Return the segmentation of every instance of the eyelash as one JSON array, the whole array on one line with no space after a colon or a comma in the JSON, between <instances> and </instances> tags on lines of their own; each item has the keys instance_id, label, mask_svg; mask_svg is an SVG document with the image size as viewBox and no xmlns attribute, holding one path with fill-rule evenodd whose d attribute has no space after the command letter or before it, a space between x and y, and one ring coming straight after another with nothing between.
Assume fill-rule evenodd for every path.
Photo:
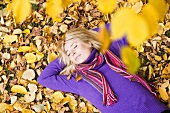
<instances>
[{"instance_id":1,"label":"eyelash","mask_svg":"<svg viewBox=\"0 0 170 113\"><path fill-rule=\"evenodd\" d=\"M74 49L78 46L76 44L73 49ZM70 53L67 55L70 56Z\"/></svg>"}]
</instances>

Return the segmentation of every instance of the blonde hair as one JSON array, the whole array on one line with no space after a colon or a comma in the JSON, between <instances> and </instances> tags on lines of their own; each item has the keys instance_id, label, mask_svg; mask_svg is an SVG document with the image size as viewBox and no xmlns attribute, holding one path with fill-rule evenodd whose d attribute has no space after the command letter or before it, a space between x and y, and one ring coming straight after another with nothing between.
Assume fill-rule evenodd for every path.
<instances>
[{"instance_id":1,"label":"blonde hair","mask_svg":"<svg viewBox=\"0 0 170 113\"><path fill-rule=\"evenodd\" d=\"M60 41L60 45L59 43L60 48L58 52L59 52L60 61L64 61L62 62L67 66L59 73L62 74L71 74L75 73L75 65L69 58L66 53L64 49L65 42L68 40L69 40L77 38L81 39L84 42L90 42L92 45L92 47L98 50L101 48L101 43L97 40L96 36L97 38L97 32L92 30L88 30L84 28L76 28L69 30L65 35L65 36L64 40Z\"/></svg>"}]
</instances>

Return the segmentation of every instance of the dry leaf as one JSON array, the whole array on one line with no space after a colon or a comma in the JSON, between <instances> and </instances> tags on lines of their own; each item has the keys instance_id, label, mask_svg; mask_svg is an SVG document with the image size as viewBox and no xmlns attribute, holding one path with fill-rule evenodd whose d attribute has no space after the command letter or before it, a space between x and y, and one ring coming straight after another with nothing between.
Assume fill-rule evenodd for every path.
<instances>
[{"instance_id":1,"label":"dry leaf","mask_svg":"<svg viewBox=\"0 0 170 113\"><path fill-rule=\"evenodd\" d=\"M44 109L44 105L40 104L36 105L35 104L32 108L37 112L42 112Z\"/></svg>"},{"instance_id":2,"label":"dry leaf","mask_svg":"<svg viewBox=\"0 0 170 113\"><path fill-rule=\"evenodd\" d=\"M27 94L27 91L25 87L20 85L14 85L13 87L12 85L11 91L14 92L23 94Z\"/></svg>"},{"instance_id":3,"label":"dry leaf","mask_svg":"<svg viewBox=\"0 0 170 113\"><path fill-rule=\"evenodd\" d=\"M35 73L33 69L29 69L23 72L25 73L22 74L22 78L26 79L27 81L27 79L30 80L34 79L35 77Z\"/></svg>"},{"instance_id":4,"label":"dry leaf","mask_svg":"<svg viewBox=\"0 0 170 113\"><path fill-rule=\"evenodd\" d=\"M4 103L0 103L0 112L3 113L5 112L5 110L13 111L13 107L11 105Z\"/></svg>"},{"instance_id":5,"label":"dry leaf","mask_svg":"<svg viewBox=\"0 0 170 113\"><path fill-rule=\"evenodd\" d=\"M64 97L62 93L58 91L56 92L54 92L51 99L52 102L59 103L63 100L61 99L64 99Z\"/></svg>"},{"instance_id":6,"label":"dry leaf","mask_svg":"<svg viewBox=\"0 0 170 113\"><path fill-rule=\"evenodd\" d=\"M13 42L17 40L17 35L5 35L3 42L5 43L9 43Z\"/></svg>"},{"instance_id":7,"label":"dry leaf","mask_svg":"<svg viewBox=\"0 0 170 113\"><path fill-rule=\"evenodd\" d=\"M3 53L2 56L2 58L7 59L7 60L10 59L10 54L8 53Z\"/></svg>"},{"instance_id":8,"label":"dry leaf","mask_svg":"<svg viewBox=\"0 0 170 113\"><path fill-rule=\"evenodd\" d=\"M162 87L159 87L158 91L159 91L161 98L165 101L167 101L169 97L166 91L166 87L168 87L169 83L170 82L165 82L167 83L164 83L160 86Z\"/></svg>"},{"instance_id":9,"label":"dry leaf","mask_svg":"<svg viewBox=\"0 0 170 113\"><path fill-rule=\"evenodd\" d=\"M29 46L21 46L18 48L18 52L27 52L31 50L31 47Z\"/></svg>"},{"instance_id":10,"label":"dry leaf","mask_svg":"<svg viewBox=\"0 0 170 113\"><path fill-rule=\"evenodd\" d=\"M25 58L27 62L28 63L32 63L36 62L36 55L35 55L32 53L27 53L25 54Z\"/></svg>"},{"instance_id":11,"label":"dry leaf","mask_svg":"<svg viewBox=\"0 0 170 113\"><path fill-rule=\"evenodd\" d=\"M26 103L28 103L34 101L36 93L35 95L35 92L27 92L29 93L25 94L25 97L24 95Z\"/></svg>"},{"instance_id":12,"label":"dry leaf","mask_svg":"<svg viewBox=\"0 0 170 113\"><path fill-rule=\"evenodd\" d=\"M29 91L32 92L37 92L37 85L34 84L30 84L29 82L28 87Z\"/></svg>"},{"instance_id":13,"label":"dry leaf","mask_svg":"<svg viewBox=\"0 0 170 113\"><path fill-rule=\"evenodd\" d=\"M51 62L59 56L54 53L49 53L48 56L47 60L49 64Z\"/></svg>"}]
</instances>

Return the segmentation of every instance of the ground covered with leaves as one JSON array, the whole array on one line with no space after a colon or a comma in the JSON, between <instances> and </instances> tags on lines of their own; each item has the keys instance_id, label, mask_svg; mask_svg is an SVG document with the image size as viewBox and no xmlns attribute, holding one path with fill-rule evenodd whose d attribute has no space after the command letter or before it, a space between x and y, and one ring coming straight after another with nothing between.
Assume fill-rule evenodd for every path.
<instances>
[{"instance_id":1,"label":"ground covered with leaves","mask_svg":"<svg viewBox=\"0 0 170 113\"><path fill-rule=\"evenodd\" d=\"M16 24L13 15L10 13L6 13L7 3L0 1L0 71L0 113L21 113L29 113L38 112L47 113L45 112L51 113L60 112L58 113L85 112L100 112L89 102L84 98L74 94L51 90L42 86L37 83L37 78L48 64L58 56L57 49L57 44L58 40L62 38L64 33L69 29L77 27L83 27L90 29L97 27L100 22L104 22L106 23L110 22L110 17L114 12L108 15L105 15L99 11L96 7L97 3L95 0L85 0L80 3L75 2L68 6L60 15L60 19L58 19L58 22L53 22L51 18L45 13L46 0L30 0L32 5L33 10L31 15L21 24ZM141 66L138 73L145 78L148 82L152 82L156 86L156 90L158 94L158 98L170 108L170 86L169 82L170 76L170 24L170 12L168 11L165 16L165 20L159 23L159 29L157 33L142 45L134 49L141 60ZM132 7L135 11L140 11L143 6L145 0L137 2L134 4L129 3L123 0L118 0L119 2L115 10L121 7Z\"/></svg>"}]
</instances>

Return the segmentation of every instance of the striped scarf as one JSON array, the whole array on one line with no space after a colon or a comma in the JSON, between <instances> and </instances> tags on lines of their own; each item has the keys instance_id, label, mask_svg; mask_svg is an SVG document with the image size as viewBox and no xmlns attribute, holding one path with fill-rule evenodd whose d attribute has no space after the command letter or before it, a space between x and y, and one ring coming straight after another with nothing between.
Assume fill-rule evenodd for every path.
<instances>
[{"instance_id":1,"label":"striped scarf","mask_svg":"<svg viewBox=\"0 0 170 113\"><path fill-rule=\"evenodd\" d=\"M89 83L93 86L102 94L103 94L103 104L108 106L113 105L116 101L117 103L117 98L116 96L109 85L105 78L103 74L102 74L96 70L93 70L94 68L103 64L104 60L106 61L106 62L113 71L115 71L124 77L129 79L130 80L134 80L140 83L145 87L151 92L153 93L150 87L144 79L136 75L129 74L126 70L126 68L125 66L120 59L109 50L108 49L104 55L101 53L96 53L96 56L92 62L88 64L78 64L76 67L77 74L81 76Z\"/></svg>"}]
</instances>

